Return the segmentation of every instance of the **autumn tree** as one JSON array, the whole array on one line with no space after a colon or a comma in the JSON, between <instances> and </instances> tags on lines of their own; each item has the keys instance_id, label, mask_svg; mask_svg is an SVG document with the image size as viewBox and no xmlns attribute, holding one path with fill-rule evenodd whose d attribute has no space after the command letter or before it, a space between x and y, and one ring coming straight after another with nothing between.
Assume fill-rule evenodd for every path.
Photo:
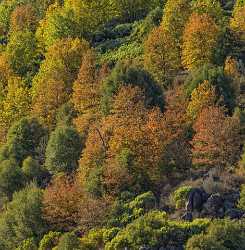
<instances>
[{"instance_id":1,"label":"autumn tree","mask_svg":"<svg viewBox=\"0 0 245 250\"><path fill-rule=\"evenodd\" d=\"M190 18L185 28L183 37L184 43L183 41L182 62L183 66L188 69L192 69L206 63L212 63L214 58L214 52L216 47L217 47L219 35L219 29L212 18L206 14L198 14L194 13Z\"/></svg>"},{"instance_id":2,"label":"autumn tree","mask_svg":"<svg viewBox=\"0 0 245 250\"><path fill-rule=\"evenodd\" d=\"M193 127L195 132L192 142L193 164L197 165L213 167L223 167L231 165L235 163L238 159L240 149L239 130L240 132L239 122L236 117L229 117L225 115L223 108L219 107L211 106L203 109L199 115Z\"/></svg>"},{"instance_id":3,"label":"autumn tree","mask_svg":"<svg viewBox=\"0 0 245 250\"><path fill-rule=\"evenodd\" d=\"M86 187L98 187L102 188L98 193L103 193L103 185L110 192L114 194L121 191L125 185L125 180L129 180L132 185L132 189L138 190L143 190L149 188L150 181L157 183L161 175L160 163L163 144L159 143L164 140L162 133L161 124L162 114L160 110L156 108L148 110L145 106L145 98L140 88L129 85L120 88L117 95L114 98L111 114L102 121L99 127L95 127L91 128L82 157L80 161L80 178ZM90 183L96 183L96 185L90 185Z\"/></svg>"},{"instance_id":4,"label":"autumn tree","mask_svg":"<svg viewBox=\"0 0 245 250\"><path fill-rule=\"evenodd\" d=\"M10 24L10 28L11 32L23 31L24 30L29 30L33 32L35 31L36 26L38 22L38 19L36 11L32 5L30 4L26 4L28 5L23 5L17 6L13 12L11 13Z\"/></svg>"},{"instance_id":5,"label":"autumn tree","mask_svg":"<svg viewBox=\"0 0 245 250\"><path fill-rule=\"evenodd\" d=\"M42 118L46 123L50 127L54 126L55 122L55 116L57 109L69 100L72 90L72 85L76 78L79 71L80 65L86 52L90 48L87 42L83 40L75 39L62 39L64 40L59 40L52 46L48 50L45 56L45 60L44 60L38 73L35 77L33 81L32 91L33 95L33 113ZM50 90L47 92L48 88Z\"/></svg>"},{"instance_id":6,"label":"autumn tree","mask_svg":"<svg viewBox=\"0 0 245 250\"><path fill-rule=\"evenodd\" d=\"M202 110L203 108L211 106L215 104L217 98L215 92L215 88L206 80L195 89L193 91L191 95L191 99L188 105L187 109L188 115L189 115L191 119L195 119Z\"/></svg>"},{"instance_id":7,"label":"autumn tree","mask_svg":"<svg viewBox=\"0 0 245 250\"><path fill-rule=\"evenodd\" d=\"M240 38L240 39L244 40L245 38L245 34L244 36L245 30L245 14L244 16L245 10L245 6L243 1L236 1L236 3L233 10L233 15L231 19L230 24L231 29L235 31L237 33Z\"/></svg>"},{"instance_id":8,"label":"autumn tree","mask_svg":"<svg viewBox=\"0 0 245 250\"><path fill-rule=\"evenodd\" d=\"M43 211L44 217L52 228L59 231L59 230L64 231L71 230L80 225L82 229L86 231L95 225L99 225L103 219L105 212L106 204L105 200L99 200L94 199L88 195L84 191L79 183L75 182L68 177L64 176L59 176L54 179L50 186L47 187L44 192L44 196L43 205L44 203Z\"/></svg>"},{"instance_id":9,"label":"autumn tree","mask_svg":"<svg viewBox=\"0 0 245 250\"><path fill-rule=\"evenodd\" d=\"M167 91L166 96L166 105L163 120L163 124L162 128L165 140L164 144L165 144L163 156L163 166L167 175L168 175L169 180L174 179L175 180L181 176L186 175L191 166L191 150L189 141L190 125L187 112L188 102L187 98L185 97L183 87L177 85Z\"/></svg>"},{"instance_id":10,"label":"autumn tree","mask_svg":"<svg viewBox=\"0 0 245 250\"><path fill-rule=\"evenodd\" d=\"M101 78L99 70L96 69L95 54L94 50L88 50L84 56L83 61L81 65L77 80L74 82L73 89L72 100L75 109L78 113L78 117L74 121L78 130L85 135L89 125L99 116L100 100L100 84Z\"/></svg>"},{"instance_id":11,"label":"autumn tree","mask_svg":"<svg viewBox=\"0 0 245 250\"><path fill-rule=\"evenodd\" d=\"M65 85L63 81L59 81L52 79L47 79L47 81L43 81L40 85L36 86L35 91L37 94L33 96L32 105L32 114L40 119L47 127L52 128L53 128L56 122L55 118L57 110L65 103L69 100L69 96L67 92L66 91Z\"/></svg>"},{"instance_id":12,"label":"autumn tree","mask_svg":"<svg viewBox=\"0 0 245 250\"><path fill-rule=\"evenodd\" d=\"M141 88L145 97L145 107L150 108L155 107L159 107L162 111L164 107L164 99L162 91L159 85L157 84L149 73L131 60L127 60L123 61L119 61L115 66L106 79L102 82L101 91L101 107L103 114L108 114L111 112L114 94L115 96L121 87L130 85L133 86L137 86Z\"/></svg>"},{"instance_id":13,"label":"autumn tree","mask_svg":"<svg viewBox=\"0 0 245 250\"><path fill-rule=\"evenodd\" d=\"M145 67L152 73L154 77L158 82L163 84L166 80L174 74L181 66L181 55L182 37L185 25L191 12L191 5L189 0L168 0L165 6L163 19L160 27L153 29L145 43Z\"/></svg>"}]
</instances>

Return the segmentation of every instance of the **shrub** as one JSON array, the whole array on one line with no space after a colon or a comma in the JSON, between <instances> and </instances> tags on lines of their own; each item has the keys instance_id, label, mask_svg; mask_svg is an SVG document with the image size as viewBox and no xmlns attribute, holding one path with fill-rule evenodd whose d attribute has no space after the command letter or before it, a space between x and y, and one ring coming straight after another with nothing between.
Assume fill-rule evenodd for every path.
<instances>
[{"instance_id":1,"label":"shrub","mask_svg":"<svg viewBox=\"0 0 245 250\"><path fill-rule=\"evenodd\" d=\"M211 223L206 232L194 236L188 240L186 247L187 250L208 250L212 249L217 250L230 250L245 249L245 239L244 226L242 221L221 220L217 220Z\"/></svg>"},{"instance_id":2,"label":"shrub","mask_svg":"<svg viewBox=\"0 0 245 250\"><path fill-rule=\"evenodd\" d=\"M179 188L173 193L173 197L172 198L175 204L176 209L179 209L184 207L187 200L189 194L192 189L192 187L190 186L183 186Z\"/></svg>"},{"instance_id":3,"label":"shrub","mask_svg":"<svg viewBox=\"0 0 245 250\"><path fill-rule=\"evenodd\" d=\"M59 239L61 235L61 233L60 232L56 232L50 231L50 232L43 236L43 237L39 244L39 249L37 250L49 250L56 246L58 243Z\"/></svg>"},{"instance_id":4,"label":"shrub","mask_svg":"<svg viewBox=\"0 0 245 250\"><path fill-rule=\"evenodd\" d=\"M60 239L57 248L60 250L77 250L81 249L81 243L80 241L75 234L71 232L72 233L68 232L70 233L65 233Z\"/></svg>"}]
</instances>

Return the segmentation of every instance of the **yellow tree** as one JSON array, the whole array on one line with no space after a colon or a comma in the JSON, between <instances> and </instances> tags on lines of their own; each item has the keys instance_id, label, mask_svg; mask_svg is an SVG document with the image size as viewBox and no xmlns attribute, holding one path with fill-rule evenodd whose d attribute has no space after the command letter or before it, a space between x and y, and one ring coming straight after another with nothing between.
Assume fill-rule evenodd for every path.
<instances>
[{"instance_id":1,"label":"yellow tree","mask_svg":"<svg viewBox=\"0 0 245 250\"><path fill-rule=\"evenodd\" d=\"M161 27L154 28L150 34L149 34L148 38L145 43L145 49L144 64L146 69L151 72L154 77L159 83L163 84L167 77L173 75L178 70L181 63L180 57L179 50L177 46L171 33L160 26Z\"/></svg>"},{"instance_id":2,"label":"yellow tree","mask_svg":"<svg viewBox=\"0 0 245 250\"><path fill-rule=\"evenodd\" d=\"M215 104L216 100L215 88L206 80L204 82L199 85L196 89L194 89L191 95L191 99L188 105L187 110L188 115L192 120L196 118L203 108L210 106Z\"/></svg>"},{"instance_id":3,"label":"yellow tree","mask_svg":"<svg viewBox=\"0 0 245 250\"><path fill-rule=\"evenodd\" d=\"M245 6L243 1L237 0L233 10L233 15L231 19L230 24L231 29L235 31L241 39L245 40Z\"/></svg>"},{"instance_id":4,"label":"yellow tree","mask_svg":"<svg viewBox=\"0 0 245 250\"><path fill-rule=\"evenodd\" d=\"M204 64L207 63L212 63L214 59L214 55L218 42L220 31L213 18L212 18L207 14L201 14L193 13L190 18L186 25L183 37L182 61L183 66L189 70Z\"/></svg>"},{"instance_id":5,"label":"yellow tree","mask_svg":"<svg viewBox=\"0 0 245 250\"><path fill-rule=\"evenodd\" d=\"M168 0L165 6L163 20L159 28L154 29L149 35L145 45L145 65L148 70L153 74L155 78L158 82L162 83L172 75L177 70L181 68L181 55L182 37L185 25L191 13L191 0Z\"/></svg>"},{"instance_id":6,"label":"yellow tree","mask_svg":"<svg viewBox=\"0 0 245 250\"><path fill-rule=\"evenodd\" d=\"M46 56L37 75L35 77L33 81L32 91L33 97L33 110L37 111L36 115L40 115L47 123L46 126L52 127L55 123L55 115L58 108L63 104L68 101L71 96L73 83L76 78L79 71L80 66L84 56L89 48L89 46L87 42L83 40L81 41L78 39L63 39L59 40L49 48L45 56Z\"/></svg>"},{"instance_id":7,"label":"yellow tree","mask_svg":"<svg viewBox=\"0 0 245 250\"><path fill-rule=\"evenodd\" d=\"M18 77L13 77L9 79L8 80L8 84L6 88L6 93L4 97L0 102L0 111L1 137L4 141L4 139L6 135L7 131L13 122L18 120L23 117L29 114L30 110L30 105L31 99L29 91L24 85L20 78Z\"/></svg>"}]
</instances>

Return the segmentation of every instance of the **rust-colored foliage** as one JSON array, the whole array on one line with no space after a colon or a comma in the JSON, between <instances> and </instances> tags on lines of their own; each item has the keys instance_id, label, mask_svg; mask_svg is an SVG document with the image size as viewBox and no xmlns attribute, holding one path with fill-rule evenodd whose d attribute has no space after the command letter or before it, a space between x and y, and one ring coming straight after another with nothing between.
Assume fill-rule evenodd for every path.
<instances>
[{"instance_id":1,"label":"rust-colored foliage","mask_svg":"<svg viewBox=\"0 0 245 250\"><path fill-rule=\"evenodd\" d=\"M68 231L73 229L79 226L83 231L88 231L91 227L98 226L101 222L105 213L106 209L109 203L109 200L102 199L96 199L89 196L81 187L79 183L67 176L60 176L54 178L53 183L44 190L43 205L43 214L44 218L54 230L61 231Z\"/></svg>"},{"instance_id":2,"label":"rust-colored foliage","mask_svg":"<svg viewBox=\"0 0 245 250\"><path fill-rule=\"evenodd\" d=\"M66 91L65 85L63 81L58 81L54 80L51 78L45 82L40 86L37 87L38 95L35 95L33 99L32 108L33 115L37 116L38 117L47 125L51 128L54 125L56 113L58 108L67 101L68 101L69 97L68 93Z\"/></svg>"},{"instance_id":3,"label":"rust-colored foliage","mask_svg":"<svg viewBox=\"0 0 245 250\"><path fill-rule=\"evenodd\" d=\"M219 28L216 24L213 18L212 18L207 14L201 14L193 13L190 18L186 25L183 37L182 61L183 66L188 69L192 69L196 67L200 66L206 63L212 63L214 58L214 53L216 48L218 44L219 32Z\"/></svg>"},{"instance_id":4,"label":"rust-colored foliage","mask_svg":"<svg viewBox=\"0 0 245 250\"><path fill-rule=\"evenodd\" d=\"M83 134L87 132L88 128L95 120L99 118L100 93L100 84L101 80L105 77L106 73L106 68L103 66L100 70L96 69L96 63L95 52L92 50L88 50L83 59L78 76L78 78L73 85L73 92L72 99L74 106L78 113L78 117L74 121L79 132Z\"/></svg>"},{"instance_id":5,"label":"rust-colored foliage","mask_svg":"<svg viewBox=\"0 0 245 250\"><path fill-rule=\"evenodd\" d=\"M85 179L93 169L104 166L103 173L104 178L102 183L113 193L119 192L124 185L126 180L132 183L137 176L144 175L149 179L156 183L161 179L160 167L161 158L164 146L164 141L162 125L163 115L159 109L155 109L149 110L145 108L144 101L144 96L139 87L132 87L131 85L120 88L114 99L112 113L102 121L100 128L93 128L89 134L84 152L80 161L80 171L83 175Z\"/></svg>"},{"instance_id":6,"label":"rust-colored foliage","mask_svg":"<svg viewBox=\"0 0 245 250\"><path fill-rule=\"evenodd\" d=\"M206 166L213 167L223 167L227 166L234 164L238 160L240 147L240 140L239 134L240 124L239 120L235 117L230 117L226 116L223 107L210 106L212 107L207 107L202 110L193 126L195 133L192 141L193 151L192 149L193 157L193 164Z\"/></svg>"},{"instance_id":7,"label":"rust-colored foliage","mask_svg":"<svg viewBox=\"0 0 245 250\"><path fill-rule=\"evenodd\" d=\"M191 166L191 157L190 146L187 135L190 125L187 113L186 113L188 102L184 94L182 86L173 86L175 87L167 92L166 97L166 110L164 114L163 130L166 144L164 154L164 164L167 169L167 173L169 173L173 178L180 173L188 173L186 172Z\"/></svg>"}]
</instances>

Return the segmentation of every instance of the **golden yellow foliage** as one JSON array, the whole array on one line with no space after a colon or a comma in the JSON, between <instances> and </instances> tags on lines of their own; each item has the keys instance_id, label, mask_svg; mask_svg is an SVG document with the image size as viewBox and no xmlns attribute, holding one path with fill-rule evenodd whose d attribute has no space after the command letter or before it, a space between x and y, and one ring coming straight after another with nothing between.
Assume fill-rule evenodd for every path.
<instances>
[{"instance_id":1,"label":"golden yellow foliage","mask_svg":"<svg viewBox=\"0 0 245 250\"><path fill-rule=\"evenodd\" d=\"M203 108L210 106L215 104L216 98L215 89L206 79L204 82L199 85L196 89L194 89L191 95L191 99L188 105L187 112L188 112L188 116L192 119L196 119L196 118Z\"/></svg>"},{"instance_id":2,"label":"golden yellow foliage","mask_svg":"<svg viewBox=\"0 0 245 250\"><path fill-rule=\"evenodd\" d=\"M183 36L182 60L183 66L189 70L202 65L206 63L212 63L214 58L214 53L216 48L218 44L219 32L219 28L216 24L214 20L207 14L201 14L193 13L190 18L185 28Z\"/></svg>"}]
</instances>

